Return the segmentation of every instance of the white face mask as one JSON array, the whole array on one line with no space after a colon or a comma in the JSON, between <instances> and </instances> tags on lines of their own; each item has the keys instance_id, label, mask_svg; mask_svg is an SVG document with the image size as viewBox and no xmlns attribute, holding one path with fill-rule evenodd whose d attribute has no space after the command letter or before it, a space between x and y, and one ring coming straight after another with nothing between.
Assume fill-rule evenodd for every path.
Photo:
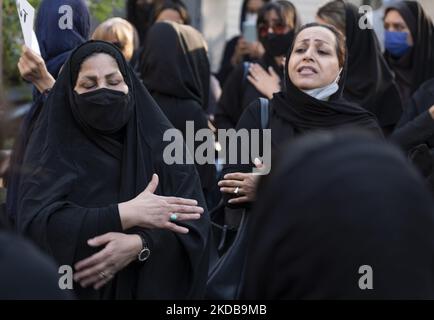
<instances>
[{"instance_id":1,"label":"white face mask","mask_svg":"<svg viewBox=\"0 0 434 320\"><path fill-rule=\"evenodd\" d=\"M246 13L245 18L245 22L251 22L252 24L256 24L258 16L258 14L256 13L248 13L250 12Z\"/></svg>"},{"instance_id":2,"label":"white face mask","mask_svg":"<svg viewBox=\"0 0 434 320\"><path fill-rule=\"evenodd\" d=\"M302 90L303 92L316 99L319 100L325 101L329 99L333 94L337 92L339 88L338 81L339 81L342 70L342 68L341 68L337 77L332 83L323 87L307 90Z\"/></svg>"}]
</instances>

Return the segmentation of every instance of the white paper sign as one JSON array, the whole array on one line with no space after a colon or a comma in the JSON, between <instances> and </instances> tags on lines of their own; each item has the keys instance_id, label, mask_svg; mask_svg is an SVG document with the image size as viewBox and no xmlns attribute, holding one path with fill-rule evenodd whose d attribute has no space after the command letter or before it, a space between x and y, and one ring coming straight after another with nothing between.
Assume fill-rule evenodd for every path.
<instances>
[{"instance_id":1,"label":"white paper sign","mask_svg":"<svg viewBox=\"0 0 434 320\"><path fill-rule=\"evenodd\" d=\"M35 34L33 28L35 13L35 9L31 6L27 0L16 0L16 4L20 21L21 27L23 33L24 39L26 46L30 48L38 54L40 55L40 51L38 42Z\"/></svg>"}]
</instances>

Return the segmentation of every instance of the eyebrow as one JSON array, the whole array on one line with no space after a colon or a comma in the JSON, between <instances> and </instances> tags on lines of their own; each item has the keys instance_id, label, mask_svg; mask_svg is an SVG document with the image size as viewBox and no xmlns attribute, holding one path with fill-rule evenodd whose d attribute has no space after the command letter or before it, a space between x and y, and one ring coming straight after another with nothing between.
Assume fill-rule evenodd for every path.
<instances>
[{"instance_id":1,"label":"eyebrow","mask_svg":"<svg viewBox=\"0 0 434 320\"><path fill-rule=\"evenodd\" d=\"M324 44L331 45L328 42L321 39L314 39L315 42L321 42L319 43ZM304 39L300 41L297 42L307 43L311 40L309 39Z\"/></svg>"},{"instance_id":2,"label":"eyebrow","mask_svg":"<svg viewBox=\"0 0 434 320\"><path fill-rule=\"evenodd\" d=\"M87 75L83 76L80 80L84 80L97 81L98 77L93 75ZM114 71L116 72L113 72L109 74L104 76L106 78L112 78L114 76L119 75L118 71Z\"/></svg>"}]
</instances>

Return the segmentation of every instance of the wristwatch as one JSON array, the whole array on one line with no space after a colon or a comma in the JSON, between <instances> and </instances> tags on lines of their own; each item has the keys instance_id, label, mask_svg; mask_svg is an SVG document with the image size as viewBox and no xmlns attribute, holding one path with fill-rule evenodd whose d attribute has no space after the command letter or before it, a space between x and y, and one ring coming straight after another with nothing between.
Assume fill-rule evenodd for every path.
<instances>
[{"instance_id":1,"label":"wristwatch","mask_svg":"<svg viewBox=\"0 0 434 320\"><path fill-rule=\"evenodd\" d=\"M149 257L151 252L149 248L148 249L148 244L145 238L141 235L139 235L142 241L142 246L143 244L142 250L139 252L137 257L138 261L142 262L146 261Z\"/></svg>"}]
</instances>

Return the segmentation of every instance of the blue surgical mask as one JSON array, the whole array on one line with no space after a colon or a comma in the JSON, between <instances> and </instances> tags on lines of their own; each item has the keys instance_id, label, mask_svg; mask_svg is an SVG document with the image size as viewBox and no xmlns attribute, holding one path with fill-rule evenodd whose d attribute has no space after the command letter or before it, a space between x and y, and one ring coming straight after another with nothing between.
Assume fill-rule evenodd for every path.
<instances>
[{"instance_id":1,"label":"blue surgical mask","mask_svg":"<svg viewBox=\"0 0 434 320\"><path fill-rule=\"evenodd\" d=\"M388 52L393 56L399 58L403 56L408 52L411 47L408 43L407 41L408 37L408 33L406 32L397 32L385 31L385 47Z\"/></svg>"},{"instance_id":2,"label":"blue surgical mask","mask_svg":"<svg viewBox=\"0 0 434 320\"><path fill-rule=\"evenodd\" d=\"M307 90L302 90L303 92L316 99L319 100L325 101L329 99L332 95L338 91L339 87L338 83L340 78L340 75L342 71L342 67L336 79L330 84L320 88L318 88Z\"/></svg>"}]
</instances>

